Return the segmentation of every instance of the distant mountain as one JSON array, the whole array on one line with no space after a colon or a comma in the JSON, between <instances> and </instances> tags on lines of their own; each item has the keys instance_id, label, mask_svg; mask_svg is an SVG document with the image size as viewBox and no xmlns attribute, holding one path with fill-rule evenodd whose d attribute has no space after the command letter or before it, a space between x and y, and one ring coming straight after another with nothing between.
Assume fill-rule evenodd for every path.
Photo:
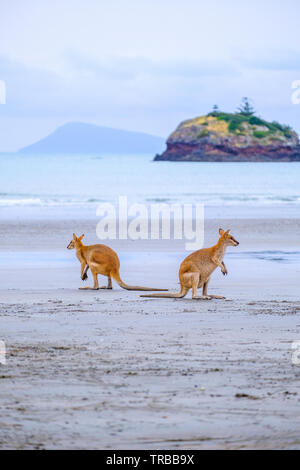
<instances>
[{"instance_id":1,"label":"distant mountain","mask_svg":"<svg viewBox=\"0 0 300 470\"><path fill-rule=\"evenodd\" d=\"M58 128L52 133L46 137L35 143L19 150L20 153L43 154L57 154L61 153L76 154L96 154L107 153L111 154L116 153L124 154L133 153L155 153L161 151L164 145L164 139L160 137L154 136L144 133L121 130L84 123L75 122L66 124Z\"/></svg>"}]
</instances>

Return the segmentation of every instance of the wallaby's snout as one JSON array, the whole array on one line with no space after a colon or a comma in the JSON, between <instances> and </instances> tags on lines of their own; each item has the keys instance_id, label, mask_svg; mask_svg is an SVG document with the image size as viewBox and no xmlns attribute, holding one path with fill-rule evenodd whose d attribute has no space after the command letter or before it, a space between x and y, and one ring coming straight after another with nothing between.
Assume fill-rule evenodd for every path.
<instances>
[{"instance_id":1,"label":"wallaby's snout","mask_svg":"<svg viewBox=\"0 0 300 470\"><path fill-rule=\"evenodd\" d=\"M234 246L236 247L239 246L240 243L233 237L231 237L230 241L233 245Z\"/></svg>"}]
</instances>

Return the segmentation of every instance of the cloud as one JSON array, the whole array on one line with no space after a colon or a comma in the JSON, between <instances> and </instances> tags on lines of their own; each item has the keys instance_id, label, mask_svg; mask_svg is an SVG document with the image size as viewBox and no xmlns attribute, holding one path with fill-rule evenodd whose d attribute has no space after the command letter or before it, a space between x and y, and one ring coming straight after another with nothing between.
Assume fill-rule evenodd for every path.
<instances>
[{"instance_id":1,"label":"cloud","mask_svg":"<svg viewBox=\"0 0 300 470\"><path fill-rule=\"evenodd\" d=\"M113 108L115 112L141 108L161 109L165 106L178 107L194 100L193 94L208 79L231 77L238 75L236 68L225 62L221 63L215 63L211 61L183 60L153 61L149 59L137 57L109 57L102 60L98 60L72 52L67 52L64 65L60 73L55 72L36 67L31 67L0 57L1 78L7 82L7 100L6 115L39 115L43 116L78 115L82 114L89 115L100 114Z\"/></svg>"},{"instance_id":2,"label":"cloud","mask_svg":"<svg viewBox=\"0 0 300 470\"><path fill-rule=\"evenodd\" d=\"M235 65L227 61L218 61L203 59L183 59L153 60L143 57L128 57L112 56L98 59L81 54L76 51L69 50L64 56L65 61L71 71L91 73L97 76L120 80L131 80L145 75L157 77L180 77L193 78L201 76L222 75L233 75L238 73Z\"/></svg>"},{"instance_id":3,"label":"cloud","mask_svg":"<svg viewBox=\"0 0 300 470\"><path fill-rule=\"evenodd\" d=\"M267 51L257 51L254 56L250 54L244 55L240 54L236 56L236 60L238 61L240 65L246 68L256 69L260 70L281 71L300 71L300 51L282 50L275 50L271 51L269 50Z\"/></svg>"},{"instance_id":4,"label":"cloud","mask_svg":"<svg viewBox=\"0 0 300 470\"><path fill-rule=\"evenodd\" d=\"M53 72L35 67L28 67L16 61L10 60L2 56L0 59L0 78L6 82L6 104L2 111L1 115L14 116L25 116L35 114L44 115L47 111L47 106L51 104L55 98L58 90L63 88L63 81L61 77Z\"/></svg>"}]
</instances>

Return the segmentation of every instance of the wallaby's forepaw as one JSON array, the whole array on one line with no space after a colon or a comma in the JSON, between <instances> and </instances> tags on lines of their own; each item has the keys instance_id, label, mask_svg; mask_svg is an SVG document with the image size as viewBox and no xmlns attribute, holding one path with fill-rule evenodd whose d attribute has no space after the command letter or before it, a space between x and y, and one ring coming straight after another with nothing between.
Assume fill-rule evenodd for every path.
<instances>
[{"instance_id":1,"label":"wallaby's forepaw","mask_svg":"<svg viewBox=\"0 0 300 470\"><path fill-rule=\"evenodd\" d=\"M86 274L85 272L81 278L83 281L86 281L88 278L87 272Z\"/></svg>"},{"instance_id":2,"label":"wallaby's forepaw","mask_svg":"<svg viewBox=\"0 0 300 470\"><path fill-rule=\"evenodd\" d=\"M228 275L228 273L227 269L223 270L222 269L222 273L224 276Z\"/></svg>"}]
</instances>

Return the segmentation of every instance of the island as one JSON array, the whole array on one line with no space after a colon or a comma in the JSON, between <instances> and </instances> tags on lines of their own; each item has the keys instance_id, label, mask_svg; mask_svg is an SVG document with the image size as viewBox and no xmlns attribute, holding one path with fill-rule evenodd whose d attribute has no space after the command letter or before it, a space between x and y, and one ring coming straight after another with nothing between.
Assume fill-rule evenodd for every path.
<instances>
[{"instance_id":1,"label":"island","mask_svg":"<svg viewBox=\"0 0 300 470\"><path fill-rule=\"evenodd\" d=\"M289 126L283 125L275 121L269 122L255 115L254 111L247 98L244 98L242 105L236 113L228 113L220 111L216 105L209 114L182 122L178 127L169 137L167 141L167 149L161 154L156 155L154 161L183 161L206 162L293 162L300 161L300 148L298 134Z\"/></svg>"}]
</instances>

